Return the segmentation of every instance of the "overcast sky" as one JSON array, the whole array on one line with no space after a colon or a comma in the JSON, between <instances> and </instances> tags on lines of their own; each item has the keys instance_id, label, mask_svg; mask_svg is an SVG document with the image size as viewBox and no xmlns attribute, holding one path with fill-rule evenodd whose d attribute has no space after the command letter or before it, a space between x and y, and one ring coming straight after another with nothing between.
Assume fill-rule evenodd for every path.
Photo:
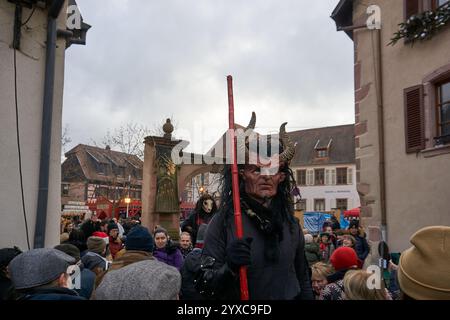
<instances>
[{"instance_id":1,"label":"overcast sky","mask_svg":"<svg viewBox=\"0 0 450 320\"><path fill-rule=\"evenodd\" d=\"M276 132L282 122L288 122L287 131L354 123L353 86L353 44L344 32L336 32L334 21L329 16L339 0L257 0L253 1L215 0L77 0L85 22L91 25L86 46L74 45L67 50L66 60L63 125L67 124L72 142L68 147L101 139L107 131L130 122L143 124L151 128L162 125L167 117L173 117L177 125L176 136L193 142L187 151L206 152L228 127L228 113L226 75L231 74L234 78L236 123L247 124L253 110L257 115L257 130L263 133Z\"/></svg>"}]
</instances>

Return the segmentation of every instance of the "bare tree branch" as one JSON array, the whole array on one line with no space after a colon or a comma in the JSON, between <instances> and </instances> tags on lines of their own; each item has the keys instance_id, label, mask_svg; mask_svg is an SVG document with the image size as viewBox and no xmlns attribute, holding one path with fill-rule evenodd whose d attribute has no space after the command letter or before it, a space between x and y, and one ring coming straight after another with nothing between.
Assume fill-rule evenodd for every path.
<instances>
[{"instance_id":1,"label":"bare tree branch","mask_svg":"<svg viewBox=\"0 0 450 320\"><path fill-rule=\"evenodd\" d=\"M62 148L64 152L66 151L65 148L68 144L72 142L72 140L69 135L69 127L67 123L63 129L61 138L61 142Z\"/></svg>"}]
</instances>

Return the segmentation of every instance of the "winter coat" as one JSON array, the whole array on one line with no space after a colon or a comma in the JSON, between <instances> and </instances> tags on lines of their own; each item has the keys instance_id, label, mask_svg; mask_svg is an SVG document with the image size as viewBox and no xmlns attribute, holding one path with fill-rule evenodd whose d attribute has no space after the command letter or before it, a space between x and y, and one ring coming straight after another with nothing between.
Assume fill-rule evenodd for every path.
<instances>
[{"instance_id":1,"label":"winter coat","mask_svg":"<svg viewBox=\"0 0 450 320\"><path fill-rule=\"evenodd\" d=\"M181 231L191 233L191 235L193 246L195 246L197 238L198 229L201 224L209 224L214 214L212 213L209 214L205 213L202 214L198 213L194 210L190 214L186 220L181 224ZM188 227L192 227L192 231L189 231Z\"/></svg>"},{"instance_id":2,"label":"winter coat","mask_svg":"<svg viewBox=\"0 0 450 320\"><path fill-rule=\"evenodd\" d=\"M153 253L154 257L159 261L163 262L180 270L183 264L183 257L180 250L176 247L170 245L163 248L156 248Z\"/></svg>"},{"instance_id":3,"label":"winter coat","mask_svg":"<svg viewBox=\"0 0 450 320\"><path fill-rule=\"evenodd\" d=\"M3 274L3 272L0 272L0 301L5 300L14 300L17 298L17 294L15 290L14 285L10 279Z\"/></svg>"},{"instance_id":4,"label":"winter coat","mask_svg":"<svg viewBox=\"0 0 450 320\"><path fill-rule=\"evenodd\" d=\"M197 291L194 286L194 283L196 275L199 272L201 263L202 249L196 248L188 254L181 269L182 283L180 294L180 299L185 300L204 300L204 297L199 293Z\"/></svg>"},{"instance_id":5,"label":"winter coat","mask_svg":"<svg viewBox=\"0 0 450 320\"><path fill-rule=\"evenodd\" d=\"M247 270L249 297L253 300L267 300L314 299L310 281L308 263L305 256L304 241L303 233L297 220L291 223L285 222L282 226L283 241L279 241L280 255L277 262L270 262L266 260L265 251L265 235L251 219L247 214L243 214L242 219L244 238L250 237L254 239L251 244L251 262ZM227 244L236 239L236 232L233 213L218 212L213 218L209 225L204 244L202 260L202 272L197 282L204 287L197 287L196 289L203 292L208 298L231 299L239 299L239 277L230 270L227 266L226 260Z\"/></svg>"},{"instance_id":6,"label":"winter coat","mask_svg":"<svg viewBox=\"0 0 450 320\"><path fill-rule=\"evenodd\" d=\"M345 275L348 270L340 270L329 276L327 278L328 283L322 291L319 300L345 300L343 279Z\"/></svg>"},{"instance_id":7,"label":"winter coat","mask_svg":"<svg viewBox=\"0 0 450 320\"><path fill-rule=\"evenodd\" d=\"M305 250L306 258L310 267L315 263L320 261L321 257L319 251L320 251L319 244L314 242L306 244L305 245Z\"/></svg>"},{"instance_id":8,"label":"winter coat","mask_svg":"<svg viewBox=\"0 0 450 320\"><path fill-rule=\"evenodd\" d=\"M326 243L328 244L321 243L320 246L320 252L321 260L326 263L328 263L333 252L334 252L335 248L333 244L331 243Z\"/></svg>"},{"instance_id":9,"label":"winter coat","mask_svg":"<svg viewBox=\"0 0 450 320\"><path fill-rule=\"evenodd\" d=\"M107 271L97 276L97 287L101 283L103 279L107 272L117 270L127 266L134 263L146 260L154 260L152 253L143 251L131 250L123 250L123 254L117 256L113 263L109 267Z\"/></svg>"},{"instance_id":10,"label":"winter coat","mask_svg":"<svg viewBox=\"0 0 450 320\"><path fill-rule=\"evenodd\" d=\"M55 301L76 300L87 300L84 298L79 296L76 291L65 288L56 287L58 288L34 289L29 290L18 300L48 300Z\"/></svg>"},{"instance_id":11,"label":"winter coat","mask_svg":"<svg viewBox=\"0 0 450 320\"><path fill-rule=\"evenodd\" d=\"M357 235L354 237L356 241L355 246L354 248L356 252L359 259L364 263L364 262L368 255L370 250L369 251L369 246L367 240L363 237L359 236L361 235Z\"/></svg>"},{"instance_id":12,"label":"winter coat","mask_svg":"<svg viewBox=\"0 0 450 320\"><path fill-rule=\"evenodd\" d=\"M184 259L186 259L186 258L189 254L190 253L194 250L192 249L194 248L190 247L186 249L185 249L181 247L179 247L180 252L181 252Z\"/></svg>"},{"instance_id":13,"label":"winter coat","mask_svg":"<svg viewBox=\"0 0 450 320\"><path fill-rule=\"evenodd\" d=\"M117 270L126 266L133 263L138 262L145 260L152 260L154 259L152 253L143 251L131 250L126 250L121 256L116 258L110 266L109 271L113 270Z\"/></svg>"},{"instance_id":14,"label":"winter coat","mask_svg":"<svg viewBox=\"0 0 450 320\"><path fill-rule=\"evenodd\" d=\"M114 259L116 255L123 247L123 243L119 240L114 241L114 240L110 235L109 240L109 249L111 254L113 258ZM117 241L119 242L116 242Z\"/></svg>"},{"instance_id":15,"label":"winter coat","mask_svg":"<svg viewBox=\"0 0 450 320\"><path fill-rule=\"evenodd\" d=\"M82 269L81 267L81 288L79 289L75 289L79 296L87 299L91 299L90 298L94 289L96 277L96 274L92 271L88 269L83 267Z\"/></svg>"}]
</instances>

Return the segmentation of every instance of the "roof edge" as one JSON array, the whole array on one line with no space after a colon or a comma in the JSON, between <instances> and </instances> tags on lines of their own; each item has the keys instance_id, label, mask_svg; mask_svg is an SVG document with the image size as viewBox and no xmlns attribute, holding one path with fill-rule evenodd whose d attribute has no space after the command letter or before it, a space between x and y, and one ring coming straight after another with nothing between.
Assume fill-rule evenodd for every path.
<instances>
[{"instance_id":1,"label":"roof edge","mask_svg":"<svg viewBox=\"0 0 450 320\"><path fill-rule=\"evenodd\" d=\"M337 29L341 28L339 27L344 27L351 26L353 22L353 0L340 0L339 2L333 11L330 17L335 21ZM352 30L349 30L345 31L348 36L353 40L353 32Z\"/></svg>"}]
</instances>

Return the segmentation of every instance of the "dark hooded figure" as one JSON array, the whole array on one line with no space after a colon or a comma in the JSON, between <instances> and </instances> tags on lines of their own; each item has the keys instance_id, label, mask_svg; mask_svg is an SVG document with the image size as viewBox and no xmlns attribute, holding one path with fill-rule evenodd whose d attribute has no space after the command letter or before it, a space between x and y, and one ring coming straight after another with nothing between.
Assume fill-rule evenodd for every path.
<instances>
[{"instance_id":1,"label":"dark hooded figure","mask_svg":"<svg viewBox=\"0 0 450 320\"><path fill-rule=\"evenodd\" d=\"M18 295L12 282L9 275L8 268L9 263L18 255L22 253L20 249L16 247L12 248L6 248L0 249L0 301L5 300L16 300Z\"/></svg>"},{"instance_id":2,"label":"dark hooded figure","mask_svg":"<svg viewBox=\"0 0 450 320\"><path fill-rule=\"evenodd\" d=\"M238 152L245 148L245 164L239 164L239 154L238 159L240 199L244 237L242 240L237 239L234 217L231 166L225 164L223 174L221 207L208 226L202 254L202 264L195 280L195 288L205 297L211 299L240 299L239 270L240 266L248 266L247 272L249 296L251 300L271 300L314 299L310 281L308 263L305 256L305 242L302 230L298 221L294 216L293 203L291 193L295 185L292 172L288 165L294 154L295 146L285 133L285 123L280 130L280 141L274 140L275 143L264 146L266 157L257 153L261 147L256 143L247 143L238 145ZM247 130L253 129L256 121L256 117L254 113Z\"/></svg>"},{"instance_id":3,"label":"dark hooded figure","mask_svg":"<svg viewBox=\"0 0 450 320\"><path fill-rule=\"evenodd\" d=\"M214 215L217 211L217 207L215 202L212 196L208 194L203 194L197 202L194 210L182 224L180 229L185 232L189 232L191 234L193 246L196 244L198 230L200 225L209 223Z\"/></svg>"}]
</instances>

